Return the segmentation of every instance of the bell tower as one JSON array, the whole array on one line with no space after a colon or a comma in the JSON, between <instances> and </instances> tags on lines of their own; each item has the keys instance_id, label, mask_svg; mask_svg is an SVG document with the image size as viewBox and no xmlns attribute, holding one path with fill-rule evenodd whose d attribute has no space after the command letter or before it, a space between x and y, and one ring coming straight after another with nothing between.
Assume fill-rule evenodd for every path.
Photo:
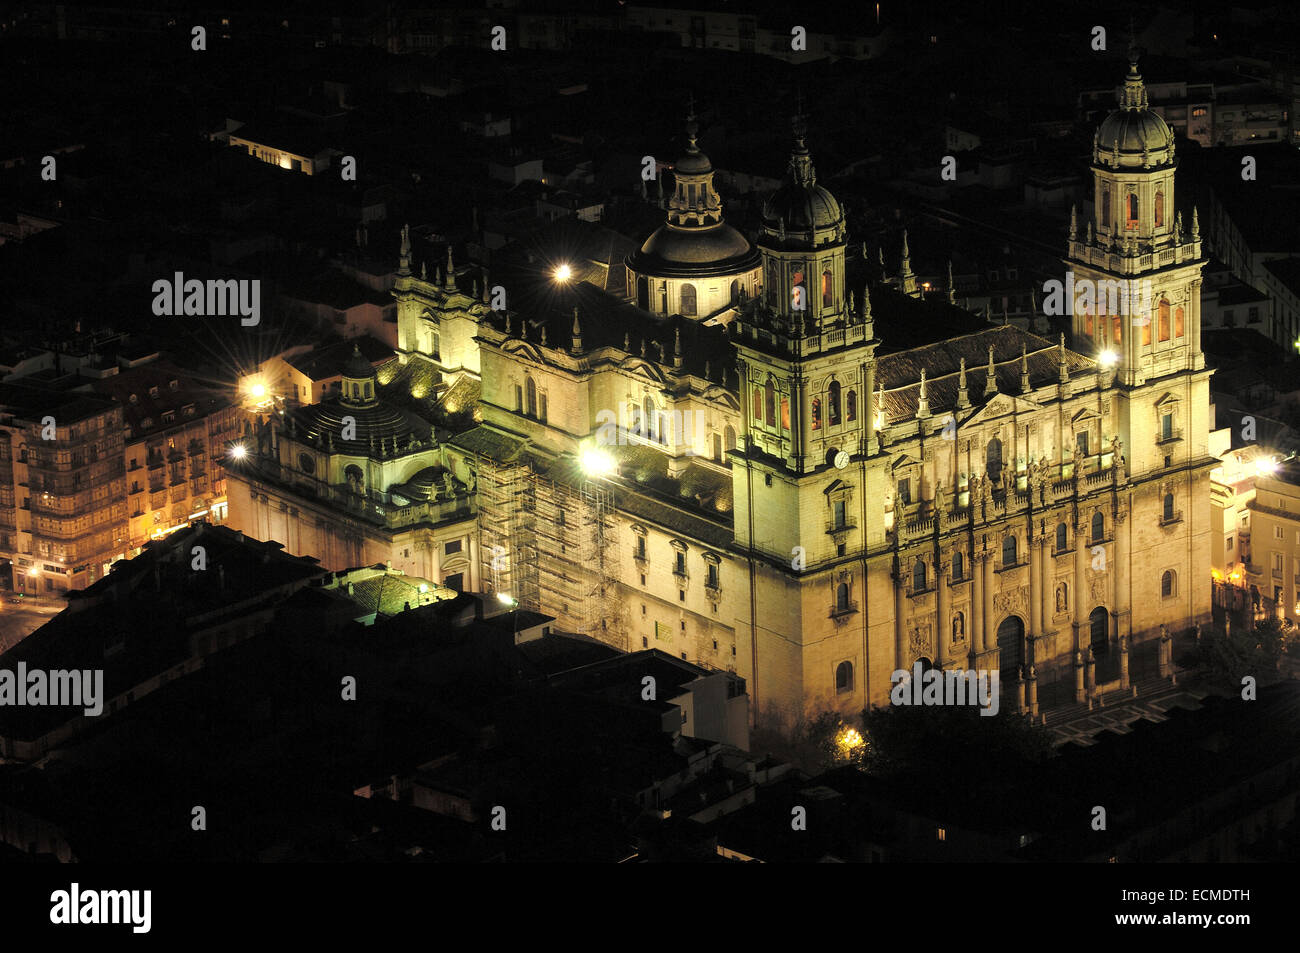
<instances>
[{"instance_id":1,"label":"bell tower","mask_svg":"<svg viewBox=\"0 0 1300 953\"><path fill-rule=\"evenodd\" d=\"M1095 134L1092 159L1093 201L1081 227L1077 210L1072 210L1068 244L1066 287L1071 303L1075 349L1097 354L1103 367L1112 370L1119 393L1118 435L1130 452L1127 461L1135 473L1164 463L1167 454L1150 440L1157 428L1164 436L1155 443L1171 441L1198 415L1190 394L1178 402L1157 381L1179 390L1188 378L1205 368L1200 339L1201 240L1196 209L1187 228L1176 204L1176 161L1174 133L1160 116L1151 111L1135 48L1129 48L1129 69L1116 108L1101 124ZM1172 410L1158 410L1153 402L1181 404Z\"/></svg>"},{"instance_id":2,"label":"bell tower","mask_svg":"<svg viewBox=\"0 0 1300 953\"><path fill-rule=\"evenodd\" d=\"M749 554L756 707L767 718L798 719L811 698L822 707L862 706L864 684L852 674L863 671L866 579L863 559L869 454L875 451L873 404L876 347L870 301L865 292L859 302L847 292L845 274L846 231L844 211L830 192L818 185L802 117L795 117L793 147L785 182L763 205L760 247L765 287L729 327L736 346L744 442L732 459L735 544ZM783 673L771 682L757 676L762 672Z\"/></svg>"}]
</instances>

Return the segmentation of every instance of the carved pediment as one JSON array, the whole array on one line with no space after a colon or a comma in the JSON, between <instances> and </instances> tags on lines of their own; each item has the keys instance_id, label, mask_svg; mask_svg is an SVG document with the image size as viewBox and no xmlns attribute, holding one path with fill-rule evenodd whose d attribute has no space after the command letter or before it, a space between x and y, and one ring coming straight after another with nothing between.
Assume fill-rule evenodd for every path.
<instances>
[{"instance_id":1,"label":"carved pediment","mask_svg":"<svg viewBox=\"0 0 1300 953\"><path fill-rule=\"evenodd\" d=\"M528 342L517 339L510 339L502 342L501 347L502 352L510 355L528 360L538 364L543 364L547 363L538 347Z\"/></svg>"},{"instance_id":2,"label":"carved pediment","mask_svg":"<svg viewBox=\"0 0 1300 953\"><path fill-rule=\"evenodd\" d=\"M985 405L977 410L961 423L962 429L1013 414L1029 414L1041 410L1040 405L1022 398L1011 395L996 394Z\"/></svg>"}]
</instances>

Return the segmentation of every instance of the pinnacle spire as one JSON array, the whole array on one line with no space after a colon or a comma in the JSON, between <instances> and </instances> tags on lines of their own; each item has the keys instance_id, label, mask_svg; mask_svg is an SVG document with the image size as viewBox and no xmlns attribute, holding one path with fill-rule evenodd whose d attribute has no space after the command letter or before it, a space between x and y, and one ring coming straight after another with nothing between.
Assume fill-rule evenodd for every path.
<instances>
[{"instance_id":1,"label":"pinnacle spire","mask_svg":"<svg viewBox=\"0 0 1300 953\"><path fill-rule=\"evenodd\" d=\"M452 248L450 242L447 247L446 266L444 276L444 287L449 290L456 290L456 284L454 270Z\"/></svg>"},{"instance_id":2,"label":"pinnacle spire","mask_svg":"<svg viewBox=\"0 0 1300 953\"><path fill-rule=\"evenodd\" d=\"M1066 358L1065 333L1061 332L1058 350L1058 378L1060 383L1064 384L1069 382L1069 373Z\"/></svg>"},{"instance_id":3,"label":"pinnacle spire","mask_svg":"<svg viewBox=\"0 0 1300 953\"><path fill-rule=\"evenodd\" d=\"M1021 378L1020 385L1022 393L1028 393L1031 389L1027 358L1027 345L1022 342L1021 371Z\"/></svg>"},{"instance_id":4,"label":"pinnacle spire","mask_svg":"<svg viewBox=\"0 0 1300 953\"><path fill-rule=\"evenodd\" d=\"M947 296L949 304L955 304L955 289L952 262L949 258L947 265Z\"/></svg>"},{"instance_id":5,"label":"pinnacle spire","mask_svg":"<svg viewBox=\"0 0 1300 953\"><path fill-rule=\"evenodd\" d=\"M916 415L918 419L928 418L930 414L928 399L926 370L923 366L921 371L917 410Z\"/></svg>"},{"instance_id":6,"label":"pinnacle spire","mask_svg":"<svg viewBox=\"0 0 1300 953\"><path fill-rule=\"evenodd\" d=\"M958 409L963 410L968 409L971 405L969 398L967 381L966 366L966 361L964 357L960 360L960 366L958 388L958 401L957 405Z\"/></svg>"},{"instance_id":7,"label":"pinnacle spire","mask_svg":"<svg viewBox=\"0 0 1300 953\"><path fill-rule=\"evenodd\" d=\"M988 361L985 386L983 397L988 398L998 393L998 388L996 376L996 371L994 363L994 349L992 345L988 346Z\"/></svg>"},{"instance_id":8,"label":"pinnacle spire","mask_svg":"<svg viewBox=\"0 0 1300 953\"><path fill-rule=\"evenodd\" d=\"M578 308L575 306L573 310L573 322L571 334L571 351L576 352L582 351L583 347L581 326L579 320Z\"/></svg>"},{"instance_id":9,"label":"pinnacle spire","mask_svg":"<svg viewBox=\"0 0 1300 953\"><path fill-rule=\"evenodd\" d=\"M399 256L399 274L406 276L411 274L410 269L410 250L409 225L403 225L401 232L401 242Z\"/></svg>"}]
</instances>

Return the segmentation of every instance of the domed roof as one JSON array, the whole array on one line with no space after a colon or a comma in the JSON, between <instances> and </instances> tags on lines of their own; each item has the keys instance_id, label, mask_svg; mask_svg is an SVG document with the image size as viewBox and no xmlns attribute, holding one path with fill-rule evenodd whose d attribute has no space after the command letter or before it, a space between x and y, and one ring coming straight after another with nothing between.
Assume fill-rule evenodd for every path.
<instances>
[{"instance_id":1,"label":"domed roof","mask_svg":"<svg viewBox=\"0 0 1300 953\"><path fill-rule=\"evenodd\" d=\"M1114 148L1116 142L1121 153L1162 152L1168 148L1173 138L1173 132L1163 118L1148 109L1134 110L1121 108L1109 114L1096 131L1098 147L1103 153Z\"/></svg>"},{"instance_id":2,"label":"domed roof","mask_svg":"<svg viewBox=\"0 0 1300 953\"><path fill-rule=\"evenodd\" d=\"M837 199L826 189L815 184L807 185L788 181L764 202L762 213L764 225L776 230L782 221L787 230L829 229L835 227L845 216Z\"/></svg>"},{"instance_id":3,"label":"domed roof","mask_svg":"<svg viewBox=\"0 0 1300 953\"><path fill-rule=\"evenodd\" d=\"M653 274L655 264L679 268L694 266L716 266L743 258L751 253L752 245L738 230L723 222L712 226L683 228L666 222L648 238L634 257L650 268L633 265L637 271L646 270Z\"/></svg>"},{"instance_id":4,"label":"domed roof","mask_svg":"<svg viewBox=\"0 0 1300 953\"><path fill-rule=\"evenodd\" d=\"M837 199L826 189L818 184L810 152L807 147L804 120L800 114L794 117L795 142L784 183L764 201L761 212L763 235L762 243L766 245L784 245L788 237L816 246L843 238L844 211Z\"/></svg>"},{"instance_id":5,"label":"domed roof","mask_svg":"<svg viewBox=\"0 0 1300 953\"><path fill-rule=\"evenodd\" d=\"M352 354L345 363L342 369L342 376L350 378L363 380L375 376L375 371L373 366L361 353L358 345L354 344L354 348Z\"/></svg>"},{"instance_id":6,"label":"domed roof","mask_svg":"<svg viewBox=\"0 0 1300 953\"><path fill-rule=\"evenodd\" d=\"M1147 91L1141 75L1138 71L1136 51L1130 51L1130 67L1120 99L1120 105L1105 118L1098 128L1094 140L1094 154L1097 161L1103 161L1117 151L1132 164L1134 157L1143 156L1142 164L1166 162L1172 159L1174 132L1162 117L1150 110Z\"/></svg>"}]
</instances>

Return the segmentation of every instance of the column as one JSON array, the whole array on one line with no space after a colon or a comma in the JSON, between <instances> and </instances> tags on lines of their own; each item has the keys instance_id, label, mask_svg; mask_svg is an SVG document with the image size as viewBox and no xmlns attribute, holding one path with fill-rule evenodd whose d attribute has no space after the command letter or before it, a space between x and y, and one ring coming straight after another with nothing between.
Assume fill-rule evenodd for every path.
<instances>
[{"instance_id":1,"label":"column","mask_svg":"<svg viewBox=\"0 0 1300 953\"><path fill-rule=\"evenodd\" d=\"M1073 592L1075 650L1086 651L1089 643L1085 637L1089 599L1086 593L1085 562L1090 552L1086 542L1087 538L1083 532L1077 532L1075 542L1075 568Z\"/></svg>"},{"instance_id":2,"label":"column","mask_svg":"<svg viewBox=\"0 0 1300 953\"><path fill-rule=\"evenodd\" d=\"M1031 643L1042 634L1042 598L1043 576L1041 562L1041 539L1036 536L1031 524L1029 534L1030 606L1030 620L1028 636Z\"/></svg>"},{"instance_id":3,"label":"column","mask_svg":"<svg viewBox=\"0 0 1300 953\"><path fill-rule=\"evenodd\" d=\"M907 597L903 582L901 567L894 577L895 599L895 613L894 624L896 648L896 670L903 670L907 668L907 661L904 656L906 643L904 628L904 617Z\"/></svg>"},{"instance_id":4,"label":"column","mask_svg":"<svg viewBox=\"0 0 1300 953\"><path fill-rule=\"evenodd\" d=\"M1121 614L1122 604L1122 585L1121 578L1127 579L1129 575L1128 554L1124 538L1127 521L1125 513L1121 509L1115 525L1113 552L1113 562L1108 563L1111 586L1111 606L1115 619L1114 632L1117 637L1121 632L1122 618Z\"/></svg>"},{"instance_id":5,"label":"column","mask_svg":"<svg viewBox=\"0 0 1300 953\"><path fill-rule=\"evenodd\" d=\"M875 452L875 411L875 366L873 362L864 366L864 385L865 393L860 405L865 408L865 441L864 452L869 453ZM864 289L863 294L867 293Z\"/></svg>"},{"instance_id":6,"label":"column","mask_svg":"<svg viewBox=\"0 0 1300 953\"><path fill-rule=\"evenodd\" d=\"M1054 611L1054 589L1055 585L1053 569L1054 563L1051 549L1053 536L1049 534L1040 541L1039 554L1041 562L1041 615L1042 633L1053 631L1054 627L1053 619Z\"/></svg>"},{"instance_id":7,"label":"column","mask_svg":"<svg viewBox=\"0 0 1300 953\"><path fill-rule=\"evenodd\" d=\"M972 590L972 598L970 610L970 637L969 648L971 653L977 655L985 650L984 642L985 636L983 613L983 583L982 560L978 554L972 550L971 554Z\"/></svg>"},{"instance_id":8,"label":"column","mask_svg":"<svg viewBox=\"0 0 1300 953\"><path fill-rule=\"evenodd\" d=\"M983 556L982 563L983 587L983 607L984 627L982 649L987 652L991 647L996 645L996 623L994 618L993 581L992 553L985 552Z\"/></svg>"},{"instance_id":9,"label":"column","mask_svg":"<svg viewBox=\"0 0 1300 953\"><path fill-rule=\"evenodd\" d=\"M940 670L946 670L949 660L950 642L952 635L951 626L950 596L947 575L949 566L946 558L941 553L936 567L937 577L937 610L938 618L936 627L937 651L937 665Z\"/></svg>"}]
</instances>

